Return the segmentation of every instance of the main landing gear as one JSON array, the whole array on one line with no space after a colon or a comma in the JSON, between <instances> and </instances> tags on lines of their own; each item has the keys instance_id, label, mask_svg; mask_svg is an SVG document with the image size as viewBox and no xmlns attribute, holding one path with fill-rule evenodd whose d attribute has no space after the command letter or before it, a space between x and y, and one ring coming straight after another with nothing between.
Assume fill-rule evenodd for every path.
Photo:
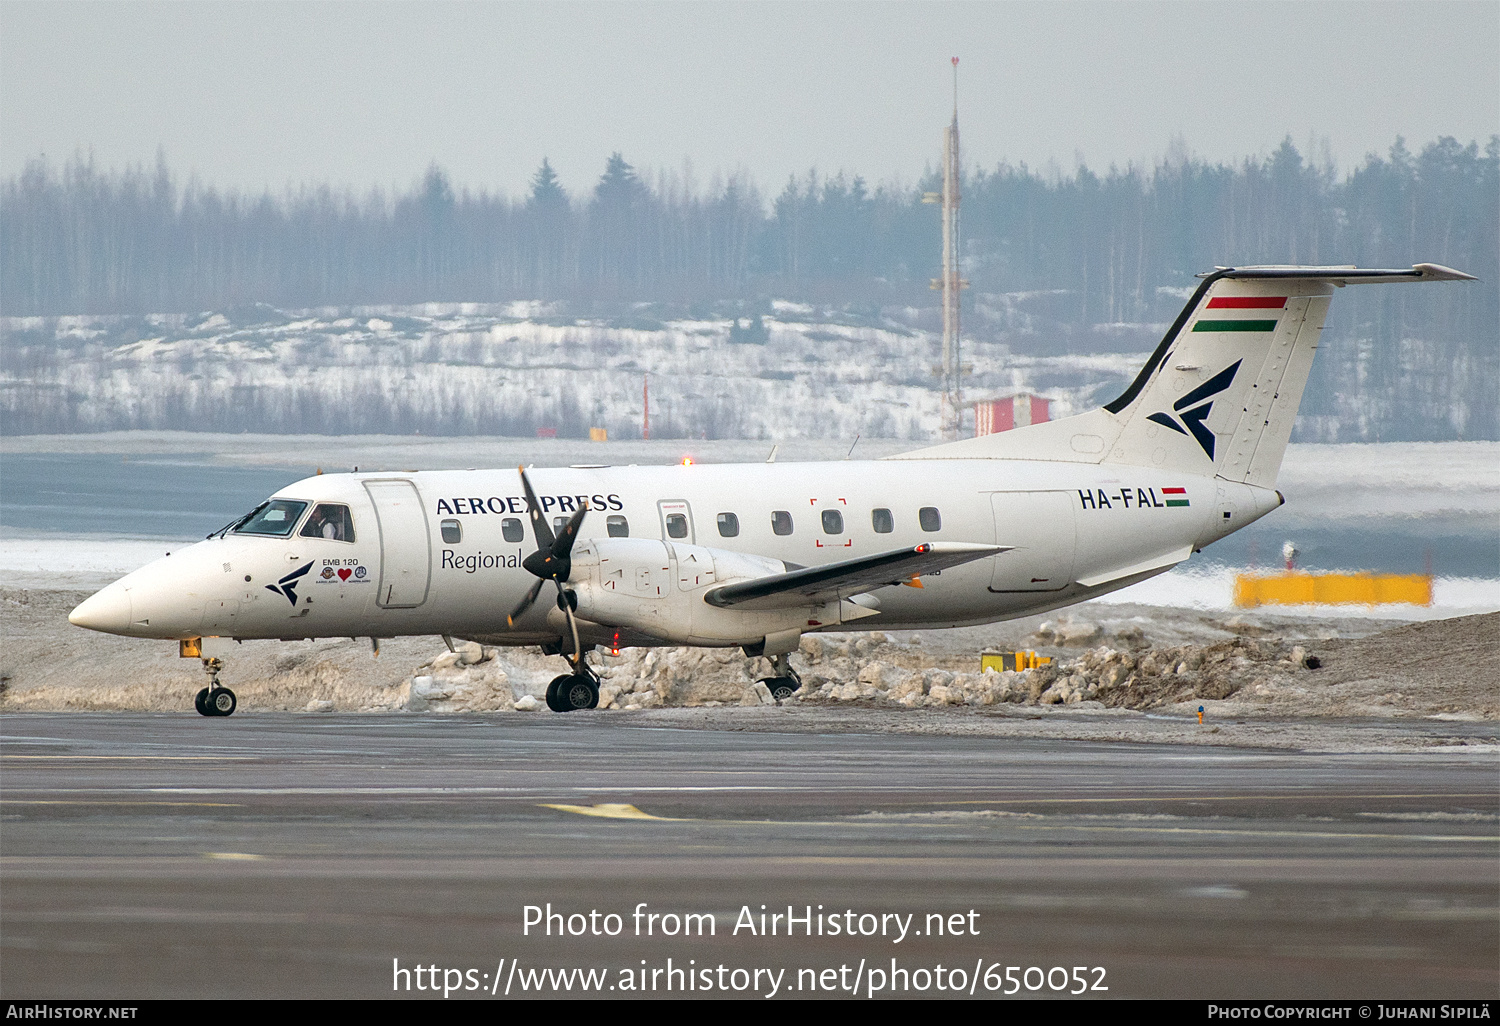
<instances>
[{"instance_id":1,"label":"main landing gear","mask_svg":"<svg viewBox=\"0 0 1500 1026\"><path fill-rule=\"evenodd\" d=\"M762 679L758 682L766 685L773 699L779 702L789 699L802 687L802 681L790 664L787 653L771 657L773 671L776 675Z\"/></svg>"},{"instance_id":2,"label":"main landing gear","mask_svg":"<svg viewBox=\"0 0 1500 1026\"><path fill-rule=\"evenodd\" d=\"M216 657L202 659L204 671L209 675L209 686L200 690L195 697L195 708L202 716L230 716L237 707L237 699L232 690L220 684L218 676L223 667L223 661Z\"/></svg>"},{"instance_id":3,"label":"main landing gear","mask_svg":"<svg viewBox=\"0 0 1500 1026\"><path fill-rule=\"evenodd\" d=\"M580 659L574 673L557 676L548 686L546 696L547 705L553 712L564 712L596 708L599 700L599 686L597 674Z\"/></svg>"},{"instance_id":4,"label":"main landing gear","mask_svg":"<svg viewBox=\"0 0 1500 1026\"><path fill-rule=\"evenodd\" d=\"M573 668L571 673L558 676L551 681L546 692L546 703L554 713L597 708L599 699L600 680L596 672L587 664L585 656L578 643L576 628L573 633L574 651L564 656Z\"/></svg>"}]
</instances>

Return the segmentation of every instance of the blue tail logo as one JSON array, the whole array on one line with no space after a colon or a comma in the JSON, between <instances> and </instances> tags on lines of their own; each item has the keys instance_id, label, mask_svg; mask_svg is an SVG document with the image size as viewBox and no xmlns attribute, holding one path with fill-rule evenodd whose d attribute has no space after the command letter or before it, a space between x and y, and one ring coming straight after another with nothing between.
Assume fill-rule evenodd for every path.
<instances>
[{"instance_id":1,"label":"blue tail logo","mask_svg":"<svg viewBox=\"0 0 1500 1026\"><path fill-rule=\"evenodd\" d=\"M301 578L308 574L314 562L310 561L307 564L281 578L276 585L266 585L266 589L283 596L295 607L297 601L296 590Z\"/></svg>"},{"instance_id":2,"label":"blue tail logo","mask_svg":"<svg viewBox=\"0 0 1500 1026\"><path fill-rule=\"evenodd\" d=\"M1215 446L1215 436L1204 423L1211 412L1213 404L1212 399L1230 386L1242 362L1237 362L1186 394L1172 405L1176 416L1163 412L1152 413L1147 419L1183 434L1191 434L1198 442L1210 460L1214 460Z\"/></svg>"}]
</instances>

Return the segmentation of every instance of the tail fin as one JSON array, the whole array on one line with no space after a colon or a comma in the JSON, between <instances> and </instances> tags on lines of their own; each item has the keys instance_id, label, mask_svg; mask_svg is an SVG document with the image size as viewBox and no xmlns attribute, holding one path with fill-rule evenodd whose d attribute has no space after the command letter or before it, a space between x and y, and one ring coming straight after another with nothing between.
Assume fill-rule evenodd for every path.
<instances>
[{"instance_id":1,"label":"tail fin","mask_svg":"<svg viewBox=\"0 0 1500 1026\"><path fill-rule=\"evenodd\" d=\"M1475 280L1473 276L1434 264L1417 264L1409 270L1358 269L1351 267L1263 267L1221 268L1207 275L1136 378L1121 396L1104 406L1073 417L900 454L887 459L1020 459L1127 464L1175 470L1266 487L1273 487L1308 377L1333 290L1348 284L1444 280Z\"/></svg>"},{"instance_id":2,"label":"tail fin","mask_svg":"<svg viewBox=\"0 0 1500 1026\"><path fill-rule=\"evenodd\" d=\"M1102 462L1164 467L1201 474L1211 469L1218 478L1266 487L1273 487L1290 435L1334 288L1353 283L1470 279L1469 275L1432 264L1419 264L1408 271L1323 267L1256 267L1220 269L1208 274L1138 376L1121 396L1103 408L1117 419L1120 428Z\"/></svg>"}]
</instances>

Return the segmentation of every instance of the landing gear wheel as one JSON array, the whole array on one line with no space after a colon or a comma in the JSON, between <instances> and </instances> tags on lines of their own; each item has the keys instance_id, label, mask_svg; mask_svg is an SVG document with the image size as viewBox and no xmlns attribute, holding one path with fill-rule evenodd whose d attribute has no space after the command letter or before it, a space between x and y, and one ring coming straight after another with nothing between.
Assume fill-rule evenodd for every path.
<instances>
[{"instance_id":1,"label":"landing gear wheel","mask_svg":"<svg viewBox=\"0 0 1500 1026\"><path fill-rule=\"evenodd\" d=\"M206 716L210 716L214 714L208 708L207 701L209 694L209 689L205 687L198 692L195 696L194 703L196 711L201 715Z\"/></svg>"},{"instance_id":2,"label":"landing gear wheel","mask_svg":"<svg viewBox=\"0 0 1500 1026\"><path fill-rule=\"evenodd\" d=\"M569 710L592 709L597 707L599 699L599 690L597 685L588 675L578 674L571 677L571 682L563 691L564 700Z\"/></svg>"},{"instance_id":3,"label":"landing gear wheel","mask_svg":"<svg viewBox=\"0 0 1500 1026\"><path fill-rule=\"evenodd\" d=\"M205 700L205 706L209 711L209 715L226 717L232 714L237 707L237 698L229 688L220 687L212 691Z\"/></svg>"},{"instance_id":4,"label":"landing gear wheel","mask_svg":"<svg viewBox=\"0 0 1500 1026\"><path fill-rule=\"evenodd\" d=\"M569 674L557 677L548 686L546 699L549 709L558 712L566 712L597 707L599 695L597 684L586 674Z\"/></svg>"},{"instance_id":5,"label":"landing gear wheel","mask_svg":"<svg viewBox=\"0 0 1500 1026\"><path fill-rule=\"evenodd\" d=\"M570 711L570 707L563 705L562 691L573 681L573 676L569 674L556 677L549 683L546 693L546 702L549 709L555 712L563 712Z\"/></svg>"},{"instance_id":6,"label":"landing gear wheel","mask_svg":"<svg viewBox=\"0 0 1500 1026\"><path fill-rule=\"evenodd\" d=\"M759 682L766 685L773 699L780 702L790 699L800 687L800 681L790 677L771 677L763 679Z\"/></svg>"}]
</instances>

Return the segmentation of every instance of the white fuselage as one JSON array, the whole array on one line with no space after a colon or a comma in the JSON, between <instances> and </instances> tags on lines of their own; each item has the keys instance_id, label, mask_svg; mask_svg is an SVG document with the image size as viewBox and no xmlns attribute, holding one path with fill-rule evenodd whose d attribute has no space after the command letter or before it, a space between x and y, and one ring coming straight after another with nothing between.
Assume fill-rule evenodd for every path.
<instances>
[{"instance_id":1,"label":"white fuselage","mask_svg":"<svg viewBox=\"0 0 1500 1026\"><path fill-rule=\"evenodd\" d=\"M933 541L1008 545L1010 550L922 578L921 587L883 587L873 591L877 612L857 621L864 630L956 626L1001 620L1070 604L1168 570L1192 552L1246 525L1282 502L1276 491L1215 478L1140 467L1008 459L945 459L783 464L587 467L527 471L549 523L589 502L579 540L610 538L606 517L624 518L630 537L663 542L663 579L688 592L696 585L677 575L678 562L703 549L811 566ZM354 541L301 536L301 522L285 537L228 533L173 552L108 587L75 610L74 623L122 635L159 638L218 636L248 639L445 634L519 645L553 642L564 632L553 586L509 629L506 618L537 580L520 564L535 549L519 475L514 469L324 475L305 479L278 492L276 498L347 505L352 515ZM613 630L585 623L586 642L621 641ZM738 534L721 534L720 513L734 513ZM674 643L627 631L625 644ZM937 530L924 530L919 510L937 510ZM790 534L772 529L776 512L790 514ZM277 583L311 562L290 590ZM841 623L824 618L806 630L837 629Z\"/></svg>"}]
</instances>

